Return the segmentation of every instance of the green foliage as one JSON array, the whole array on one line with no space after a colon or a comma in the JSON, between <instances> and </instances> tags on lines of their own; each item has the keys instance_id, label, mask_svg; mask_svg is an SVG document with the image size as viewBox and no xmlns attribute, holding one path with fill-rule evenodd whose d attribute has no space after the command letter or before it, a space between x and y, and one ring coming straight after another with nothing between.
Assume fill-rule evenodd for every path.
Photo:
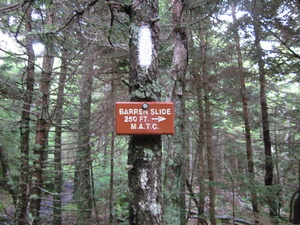
<instances>
[{"instance_id":1,"label":"green foliage","mask_svg":"<svg viewBox=\"0 0 300 225\"><path fill-rule=\"evenodd\" d=\"M128 212L128 207L129 205L126 193L120 193L120 195L115 199L113 209L113 214L114 218L119 219L121 221L125 219L123 218L127 218L129 213ZM127 223L120 223L125 225Z\"/></svg>"},{"instance_id":2,"label":"green foliage","mask_svg":"<svg viewBox=\"0 0 300 225\"><path fill-rule=\"evenodd\" d=\"M195 194L207 196L207 190L199 190L199 165L198 158L201 132L200 128L201 116L205 116L197 104L205 98L210 97L213 131L213 146L216 165L214 182L207 182L207 161L203 165L205 187L214 187L216 191L217 211L222 212L223 204L228 210L230 206L224 193L233 193L233 188L243 205L236 206L237 213L241 214L241 209L250 209L251 192L256 190L261 211L265 210L270 198L274 198L276 204L283 203L283 211L287 212L289 208L288 202L292 193L299 185L298 177L300 132L299 127L300 116L299 59L299 9L296 2L281 0L260 2L264 7L259 8L262 28L261 36L267 80L267 98L272 141L275 181L272 189L264 186L264 169L265 157L263 152L258 69L254 52L253 21L251 14L255 1L236 1L238 13L237 24L231 22L231 12L227 1L219 1L216 5L208 1L192 1L186 2L185 26L188 30L189 64L185 82L186 92L184 96L187 116L186 128L188 134L186 138L188 155L179 157L187 157L186 172L192 181ZM35 44L54 46L54 50L51 54L55 57L51 80L50 100L47 109L50 129L45 166L43 174L44 182L43 188L50 192L54 191L54 145L56 118L58 113L62 113L62 172L65 180L72 180L74 176L78 135L79 107L81 77L88 65L81 62L93 64L89 72L93 78L91 126L91 160L93 168L95 195L97 207L101 208L99 218L105 217L102 209L107 208L110 185L110 152L114 151L114 168L113 213L116 218L126 218L128 201L127 196L127 137L115 137L115 148L111 150L111 134L114 128L114 101L129 101L128 88L121 80L128 81L130 55L128 51L129 27L129 16L115 9L110 16L108 4L99 1L91 8L78 15L86 6L88 2L64 1L54 6L50 1L33 1L32 37ZM8 160L11 178L6 183L13 186L18 184L21 160L25 155L20 155L20 129L21 113L26 87L27 55L24 47L26 35L24 10L30 5L26 4L23 7L1 12L0 34L6 34L14 39L14 47L5 44L3 37L0 50L0 143ZM149 86L142 83L136 84L141 87L136 94L142 96L148 92L162 88L162 101L170 99L174 81L169 77L173 56L172 17L171 1L159 1L159 20L161 35L159 50L160 66L160 81ZM246 87L247 91L253 153L255 169L255 182L247 171L247 160L241 98L240 80L237 71L237 58L234 35L237 31L240 36ZM39 114L38 106L39 102L40 75L43 68L42 59L45 53L41 51L35 60L35 89L30 116L29 165L38 158L32 151L41 147L34 145L36 120ZM56 111L58 89L62 63L62 47L67 48L65 96L62 110ZM165 224L178 224L178 210L173 205L171 200L170 204L165 206ZM203 96L202 67L205 60L209 76L209 96ZM167 161L173 144L164 138L163 164ZM206 52L206 59L201 52L200 27L203 27ZM77 204L64 204L64 210L76 212ZM53 24L47 24L47 18L50 8L54 16ZM164 187L166 200L175 199L168 191L168 187ZM10 1L1 1L1 9L12 5ZM169 165L175 167L180 163L168 161ZM204 141L204 159L206 159L205 139ZM125 0L120 2L130 5L130 1ZM226 214L231 215L231 211L227 210ZM201 93L201 100L197 99Z\"/></svg>"},{"instance_id":3,"label":"green foliage","mask_svg":"<svg viewBox=\"0 0 300 225\"><path fill-rule=\"evenodd\" d=\"M177 218L180 218L178 207L177 209L176 206L172 205L167 205L166 207L165 205L164 212L164 224L169 225L180 225L180 220Z\"/></svg>"}]
</instances>

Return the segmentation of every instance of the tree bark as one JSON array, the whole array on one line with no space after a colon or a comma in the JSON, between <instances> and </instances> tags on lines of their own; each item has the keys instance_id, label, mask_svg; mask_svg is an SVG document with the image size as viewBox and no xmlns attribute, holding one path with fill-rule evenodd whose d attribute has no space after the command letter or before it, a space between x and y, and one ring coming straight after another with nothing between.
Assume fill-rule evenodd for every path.
<instances>
[{"instance_id":1,"label":"tree bark","mask_svg":"<svg viewBox=\"0 0 300 225\"><path fill-rule=\"evenodd\" d=\"M290 217L290 221L288 222L292 222L294 224L300 224L300 160L298 160L298 189L293 195L291 199L290 206L290 212L291 210ZM297 197L295 200L295 196L297 196Z\"/></svg>"},{"instance_id":2,"label":"tree bark","mask_svg":"<svg viewBox=\"0 0 300 225\"><path fill-rule=\"evenodd\" d=\"M49 120L49 102L48 104L51 77L51 73L53 58L46 53L44 57L44 64L42 73L41 78L40 91L41 97L40 102L38 105L41 109L40 113L37 120L36 129L35 145L33 149L34 157L32 178L31 179L30 204L30 212L32 215L34 220L33 224L38 224L40 207L42 194L41 190L43 182L43 171L44 151L47 145L48 140Z\"/></svg>"},{"instance_id":3,"label":"tree bark","mask_svg":"<svg viewBox=\"0 0 300 225\"><path fill-rule=\"evenodd\" d=\"M79 123L78 121L78 145L76 155L76 163L75 188L75 194L79 211L77 220L77 224L87 223L90 221L92 213L92 203L91 180L91 150L90 141L91 109L91 97L92 93L93 73L93 60L91 57L91 53L90 48L84 61L85 68L83 69L81 81L80 94Z\"/></svg>"},{"instance_id":4,"label":"tree bark","mask_svg":"<svg viewBox=\"0 0 300 225\"><path fill-rule=\"evenodd\" d=\"M63 115L64 93L66 77L67 75L67 62L68 52L66 48L62 46L61 65L61 69L59 77L58 85L57 98L55 113L55 139L54 162L54 169L55 173L54 182L54 189L55 195L53 195L53 225L62 225L62 205L61 198L63 183L63 179L62 156L62 136L63 128L62 130Z\"/></svg>"},{"instance_id":5,"label":"tree bark","mask_svg":"<svg viewBox=\"0 0 300 225\"><path fill-rule=\"evenodd\" d=\"M3 176L4 180L4 183L7 189L12 197L14 205L16 206L16 198L17 194L16 192L16 188L14 184L14 182L11 176L9 161L8 161L6 153L4 146L1 146L0 144L0 162Z\"/></svg>"},{"instance_id":6,"label":"tree bark","mask_svg":"<svg viewBox=\"0 0 300 225\"><path fill-rule=\"evenodd\" d=\"M272 187L273 183L273 176L274 170L271 147L271 141L269 125L267 100L266 93L266 78L265 63L263 57L263 50L261 46L261 28L259 22L259 14L258 9L263 6L259 3L256 3L259 5L255 5L253 13L254 24L254 32L255 40L254 44L255 48L255 55L257 59L259 77L260 89L260 100L261 110L262 128L264 148L265 160L265 175L264 179L265 185L268 190L269 196L267 197L270 210L270 216L277 216L277 208L275 198L273 197L277 195L273 191Z\"/></svg>"},{"instance_id":7,"label":"tree bark","mask_svg":"<svg viewBox=\"0 0 300 225\"><path fill-rule=\"evenodd\" d=\"M113 207L114 186L114 162L115 154L114 156L115 140L115 133L114 129L111 133L111 137L110 162L110 179L109 198L109 220L110 224L114 224ZM115 90L114 77L114 73L112 74L111 87L111 92L112 102L115 102L115 98L114 96Z\"/></svg>"},{"instance_id":8,"label":"tree bark","mask_svg":"<svg viewBox=\"0 0 300 225\"><path fill-rule=\"evenodd\" d=\"M53 48L53 44L50 38L52 37L47 36L48 43L45 46L45 51L43 59L42 70L40 84L38 101L37 105L40 110L37 120L36 127L35 141L35 145L33 149L34 158L33 163L33 171L31 180L30 203L30 212L33 219L33 224L39 224L39 219L41 203L42 194L43 176L43 165L45 157L45 153L44 151L47 146L48 140L48 132L50 124L49 101L53 62L54 62ZM53 25L53 15L51 7L47 12L47 16L46 21L47 25Z\"/></svg>"},{"instance_id":9,"label":"tree bark","mask_svg":"<svg viewBox=\"0 0 300 225\"><path fill-rule=\"evenodd\" d=\"M300 212L299 214L300 208L300 189L296 192L298 193L294 196L298 195L297 196L295 200L293 198L291 199L295 201L292 201L293 205L292 203L292 213L293 211L292 215L293 215L291 223L296 224L300 224Z\"/></svg>"},{"instance_id":10,"label":"tree bark","mask_svg":"<svg viewBox=\"0 0 300 225\"><path fill-rule=\"evenodd\" d=\"M198 173L199 185L198 206L197 204L198 212L198 223L201 224L205 224L204 217L205 217L204 212L205 214L205 195L206 197L205 188L205 163L204 159L205 141L205 129L204 112L203 99L203 95L201 90L203 90L203 84L202 80L198 71L193 71L193 75L195 80L195 85L197 90L197 98L198 114L199 126L197 138L197 145L198 167Z\"/></svg>"},{"instance_id":11,"label":"tree bark","mask_svg":"<svg viewBox=\"0 0 300 225\"><path fill-rule=\"evenodd\" d=\"M135 135L130 138L128 153L128 165L131 165L132 169L128 171L129 187L129 224L148 224L155 225L162 224L161 177L161 158L162 152L161 139L161 135ZM158 13L158 1L134 0L131 3L130 13L129 13L131 25L130 34L130 59L129 92L131 97L131 101L139 101L143 102L150 101L158 101L160 98L160 88L158 66L158 54L159 28L157 23Z\"/></svg>"},{"instance_id":12,"label":"tree bark","mask_svg":"<svg viewBox=\"0 0 300 225\"><path fill-rule=\"evenodd\" d=\"M187 30L185 24L184 5L182 0L172 1L172 22L173 26L172 35L174 44L173 53L173 57L170 77L173 85L173 89L171 95L172 100L175 106L175 132L174 136L169 138L170 146L165 169L165 184L168 198L163 202L166 204L165 223L172 223L175 221L180 221L180 224L186 224L186 210L185 191L186 167L185 167L187 159L186 133L185 126L186 122L185 101L185 77L188 61L187 36ZM171 221L167 221L168 218Z\"/></svg>"},{"instance_id":13,"label":"tree bark","mask_svg":"<svg viewBox=\"0 0 300 225\"><path fill-rule=\"evenodd\" d=\"M250 177L250 183L253 184L255 180L254 166L253 159L252 143L251 138L251 131L249 119L248 104L248 99L247 90L245 84L245 79L243 61L242 53L240 45L240 38L238 32L238 28L236 28L234 37L235 41L236 49L238 60L238 71L240 80L241 94L242 107L244 124L245 128L246 151L247 158L248 172ZM259 212L258 207L257 196L256 192L254 188L251 188L250 193L251 191L251 196L252 208L254 212ZM231 4L232 12L233 24L236 25L237 23L235 8L235 4L233 0Z\"/></svg>"},{"instance_id":14,"label":"tree bark","mask_svg":"<svg viewBox=\"0 0 300 225\"><path fill-rule=\"evenodd\" d=\"M205 129L205 139L207 154L208 176L209 182L214 182L214 168L215 170L214 161L214 157L212 143L212 135L213 129L212 131L211 109L210 110L211 105L210 101L211 85L209 79L208 68L207 70L206 50L207 44L205 40L202 24L200 24L200 32L199 32L201 44L201 60L202 65L201 66L203 77L204 101L204 107ZM209 197L210 201L209 206L210 221L212 225L216 225L215 208L215 190L213 185L209 185Z\"/></svg>"},{"instance_id":15,"label":"tree bark","mask_svg":"<svg viewBox=\"0 0 300 225\"><path fill-rule=\"evenodd\" d=\"M34 90L35 74L35 56L33 48L33 43L34 41L32 33L32 10L31 6L26 5L25 9L25 17L26 21L25 23L26 35L26 45L25 43L27 58L26 75L25 86L21 116L21 125L20 129L21 147L20 145L21 153L21 167L20 169L21 173L17 192L17 196L16 209L15 216L17 220L17 224L20 225L27 224L26 212L28 204L29 184L30 169L29 165L30 131L30 120L31 108Z\"/></svg>"}]
</instances>

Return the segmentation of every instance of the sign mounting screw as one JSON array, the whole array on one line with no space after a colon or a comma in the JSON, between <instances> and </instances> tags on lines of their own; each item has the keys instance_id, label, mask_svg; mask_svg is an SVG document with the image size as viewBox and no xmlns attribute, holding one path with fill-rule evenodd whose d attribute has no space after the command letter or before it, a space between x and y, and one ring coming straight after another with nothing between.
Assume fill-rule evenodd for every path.
<instances>
[{"instance_id":1,"label":"sign mounting screw","mask_svg":"<svg viewBox=\"0 0 300 225\"><path fill-rule=\"evenodd\" d=\"M143 103L142 105L142 109L146 110L149 109L149 105L147 103Z\"/></svg>"}]
</instances>

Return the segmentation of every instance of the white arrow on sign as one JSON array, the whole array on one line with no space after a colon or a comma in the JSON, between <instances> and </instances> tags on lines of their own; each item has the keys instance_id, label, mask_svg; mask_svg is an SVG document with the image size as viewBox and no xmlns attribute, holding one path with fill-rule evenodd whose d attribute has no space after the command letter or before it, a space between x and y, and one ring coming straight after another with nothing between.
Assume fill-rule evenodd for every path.
<instances>
[{"instance_id":1,"label":"white arrow on sign","mask_svg":"<svg viewBox=\"0 0 300 225\"><path fill-rule=\"evenodd\" d=\"M152 118L152 120L157 120L159 122L166 120L166 118L161 116L156 117L158 118Z\"/></svg>"}]
</instances>

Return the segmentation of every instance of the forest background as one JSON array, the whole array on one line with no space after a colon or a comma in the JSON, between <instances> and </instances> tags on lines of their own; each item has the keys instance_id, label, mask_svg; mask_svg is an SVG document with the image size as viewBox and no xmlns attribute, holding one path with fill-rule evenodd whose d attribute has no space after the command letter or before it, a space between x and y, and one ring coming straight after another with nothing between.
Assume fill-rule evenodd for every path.
<instances>
[{"instance_id":1,"label":"forest background","mask_svg":"<svg viewBox=\"0 0 300 225\"><path fill-rule=\"evenodd\" d=\"M226 0L222 1L184 0L167 1L161 0L159 4L159 16L150 22L159 24L159 78L158 85L161 89L161 101L174 101L176 112L175 122L176 134L162 136L162 180L163 224L187 224L196 221L200 224L233 222L243 224L254 224L258 221L263 224L300 223L300 145L299 141L300 101L299 75L300 65L300 2L296 0ZM127 164L129 136L119 136L115 134L115 102L130 101L129 57L130 19L132 1L123 0L117 1L58 1L54 0L32 1L8 1L0 0L0 92L1 98L0 105L1 219L19 224L43 224L49 222L55 224L128 224L128 182L127 171L133 169Z\"/></svg>"}]
</instances>

